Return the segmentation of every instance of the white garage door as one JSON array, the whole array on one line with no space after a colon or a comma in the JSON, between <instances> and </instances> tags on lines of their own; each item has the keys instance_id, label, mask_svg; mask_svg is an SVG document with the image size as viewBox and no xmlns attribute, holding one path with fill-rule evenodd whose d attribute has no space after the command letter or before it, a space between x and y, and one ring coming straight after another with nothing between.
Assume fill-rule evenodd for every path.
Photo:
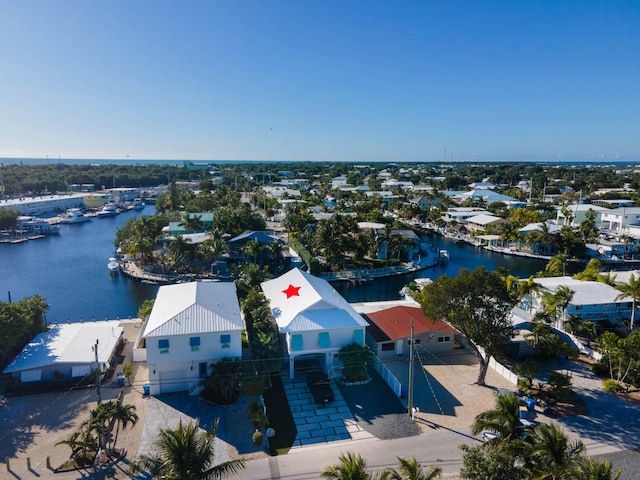
<instances>
[{"instance_id":1,"label":"white garage door","mask_svg":"<svg viewBox=\"0 0 640 480\"><path fill-rule=\"evenodd\" d=\"M182 391L188 390L189 386L189 383L186 379L188 374L183 370L160 372L159 378L160 380L160 393L164 393Z\"/></svg>"},{"instance_id":2,"label":"white garage door","mask_svg":"<svg viewBox=\"0 0 640 480\"><path fill-rule=\"evenodd\" d=\"M24 383L29 382L40 381L42 376L42 370L38 369L36 370L30 370L21 372L21 381Z\"/></svg>"}]
</instances>

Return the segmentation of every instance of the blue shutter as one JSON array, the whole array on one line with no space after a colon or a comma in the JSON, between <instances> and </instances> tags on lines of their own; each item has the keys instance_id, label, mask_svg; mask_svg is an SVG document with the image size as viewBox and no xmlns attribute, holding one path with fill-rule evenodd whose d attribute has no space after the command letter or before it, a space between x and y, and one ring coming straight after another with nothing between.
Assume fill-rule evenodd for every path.
<instances>
[{"instance_id":1,"label":"blue shutter","mask_svg":"<svg viewBox=\"0 0 640 480\"><path fill-rule=\"evenodd\" d=\"M363 329L353 330L353 342L358 344L360 345L364 345L364 331Z\"/></svg>"},{"instance_id":2,"label":"blue shutter","mask_svg":"<svg viewBox=\"0 0 640 480\"><path fill-rule=\"evenodd\" d=\"M291 336L291 349L292 351L296 351L303 350L303 336L300 334L295 334Z\"/></svg>"},{"instance_id":3,"label":"blue shutter","mask_svg":"<svg viewBox=\"0 0 640 480\"><path fill-rule=\"evenodd\" d=\"M322 348L329 348L330 346L330 339L329 332L320 332L319 335L319 347Z\"/></svg>"}]
</instances>

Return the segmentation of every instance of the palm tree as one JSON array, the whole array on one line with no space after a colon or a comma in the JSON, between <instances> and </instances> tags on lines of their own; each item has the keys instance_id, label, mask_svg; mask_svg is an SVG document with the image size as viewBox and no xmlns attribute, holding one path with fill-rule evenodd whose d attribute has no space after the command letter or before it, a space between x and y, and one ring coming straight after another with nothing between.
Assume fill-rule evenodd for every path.
<instances>
[{"instance_id":1,"label":"palm tree","mask_svg":"<svg viewBox=\"0 0 640 480\"><path fill-rule=\"evenodd\" d=\"M567 255L560 253L551 258L545 267L545 272L550 276L566 276Z\"/></svg>"},{"instance_id":2,"label":"palm tree","mask_svg":"<svg viewBox=\"0 0 640 480\"><path fill-rule=\"evenodd\" d=\"M528 460L531 464L529 468L535 479L546 480L562 480L575 477L579 470L581 455L584 449L583 443L578 440L570 442L560 427L550 424L540 424L535 429Z\"/></svg>"},{"instance_id":3,"label":"palm tree","mask_svg":"<svg viewBox=\"0 0 640 480\"><path fill-rule=\"evenodd\" d=\"M498 395L496 401L496 408L482 412L476 416L470 430L475 436L484 431L489 431L499 436L495 439L496 443L520 439L524 432L519 417L520 400L512 393L504 395Z\"/></svg>"},{"instance_id":4,"label":"palm tree","mask_svg":"<svg viewBox=\"0 0 640 480\"><path fill-rule=\"evenodd\" d=\"M627 297L632 297L632 308L630 324L630 328L633 332L635 325L635 315L636 307L637 303L640 298L640 275L637 279L634 274L631 274L628 282L624 283L618 284L616 288L621 292L614 300L621 300Z\"/></svg>"},{"instance_id":5,"label":"palm tree","mask_svg":"<svg viewBox=\"0 0 640 480\"><path fill-rule=\"evenodd\" d=\"M277 240L275 240L268 245L268 250L272 258L274 269L274 275L277 274L279 259L282 252L282 244Z\"/></svg>"},{"instance_id":6,"label":"palm tree","mask_svg":"<svg viewBox=\"0 0 640 480\"><path fill-rule=\"evenodd\" d=\"M197 480L220 479L237 473L244 469L246 463L244 459L232 460L214 466L214 441L217 431L217 421L213 429L208 431L201 430L197 423L190 422L185 426L181 419L176 429L161 430L158 439L155 444L158 450L158 454L154 456L143 455L137 467L138 470L148 470L156 478L162 478L168 480Z\"/></svg>"},{"instance_id":7,"label":"palm tree","mask_svg":"<svg viewBox=\"0 0 640 480\"><path fill-rule=\"evenodd\" d=\"M321 473L322 478L334 480L367 480L371 479L371 475L366 470L366 462L359 453L348 452L340 455L338 464L327 466Z\"/></svg>"},{"instance_id":8,"label":"palm tree","mask_svg":"<svg viewBox=\"0 0 640 480\"><path fill-rule=\"evenodd\" d=\"M113 441L112 448L115 449L119 433L121 427L124 431L129 424L134 425L136 424L139 418L135 411L136 409L134 405L128 404L124 405L121 401L117 401L111 405L111 417L116 423L116 433Z\"/></svg>"},{"instance_id":9,"label":"palm tree","mask_svg":"<svg viewBox=\"0 0 640 480\"><path fill-rule=\"evenodd\" d=\"M560 319L564 321L566 318L566 312L569 305L574 296L575 292L568 287L561 284L556 290L554 294L556 308L560 311Z\"/></svg>"},{"instance_id":10,"label":"palm tree","mask_svg":"<svg viewBox=\"0 0 640 480\"><path fill-rule=\"evenodd\" d=\"M522 301L526 298L528 298L526 305L527 305L527 310L530 314L532 307L533 299L531 298L532 294L539 291L540 287L535 281L532 274L527 280L522 280L518 281L517 288L517 295L519 300Z\"/></svg>"},{"instance_id":11,"label":"palm tree","mask_svg":"<svg viewBox=\"0 0 640 480\"><path fill-rule=\"evenodd\" d=\"M253 257L253 263L257 265L259 256L262 251L267 247L258 240L256 239L250 239L245 245L242 249L244 253L252 257Z\"/></svg>"},{"instance_id":12,"label":"palm tree","mask_svg":"<svg viewBox=\"0 0 640 480\"><path fill-rule=\"evenodd\" d=\"M384 470L381 477L386 480L432 480L441 476L442 469L438 467L431 467L426 471L424 471L422 466L417 461L415 457L409 459L402 457L397 457L399 464L399 472L391 468Z\"/></svg>"},{"instance_id":13,"label":"palm tree","mask_svg":"<svg viewBox=\"0 0 640 480\"><path fill-rule=\"evenodd\" d=\"M222 404L230 404L234 399L234 394L238 391L240 372L240 363L238 359L233 359L225 357L210 367L212 373L207 378L205 384L205 388L211 395L214 400Z\"/></svg>"},{"instance_id":14,"label":"palm tree","mask_svg":"<svg viewBox=\"0 0 640 480\"><path fill-rule=\"evenodd\" d=\"M582 321L576 330L584 332L587 337L587 346L590 346L590 341L597 336L597 332L596 323L592 321Z\"/></svg>"},{"instance_id":15,"label":"palm tree","mask_svg":"<svg viewBox=\"0 0 640 480\"><path fill-rule=\"evenodd\" d=\"M579 478L582 480L618 480L621 474L621 469L617 469L614 473L612 465L610 460L605 460L601 462L591 457L585 457L580 460L579 471Z\"/></svg>"}]
</instances>

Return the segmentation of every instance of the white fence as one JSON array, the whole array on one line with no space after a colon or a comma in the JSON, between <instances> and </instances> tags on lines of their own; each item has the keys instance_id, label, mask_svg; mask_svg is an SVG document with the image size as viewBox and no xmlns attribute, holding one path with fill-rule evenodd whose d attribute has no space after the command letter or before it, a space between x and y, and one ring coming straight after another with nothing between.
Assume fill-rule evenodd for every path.
<instances>
[{"instance_id":1,"label":"white fence","mask_svg":"<svg viewBox=\"0 0 640 480\"><path fill-rule=\"evenodd\" d=\"M376 370L382 377L392 390L398 397L401 397L402 391L402 386L399 380L394 376L386 365L376 356L375 364L374 366Z\"/></svg>"},{"instance_id":2,"label":"white fence","mask_svg":"<svg viewBox=\"0 0 640 480\"><path fill-rule=\"evenodd\" d=\"M491 368L499 374L510 382L517 386L518 384L518 376L503 365L497 361L491 356L489 363L489 367Z\"/></svg>"}]
</instances>

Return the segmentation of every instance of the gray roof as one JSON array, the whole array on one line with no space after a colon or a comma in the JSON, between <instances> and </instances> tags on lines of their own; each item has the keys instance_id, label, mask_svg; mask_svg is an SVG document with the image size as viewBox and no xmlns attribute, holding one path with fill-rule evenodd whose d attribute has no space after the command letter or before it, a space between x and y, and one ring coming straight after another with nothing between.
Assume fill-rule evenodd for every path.
<instances>
[{"instance_id":1,"label":"gray roof","mask_svg":"<svg viewBox=\"0 0 640 480\"><path fill-rule=\"evenodd\" d=\"M52 326L49 331L37 335L5 369L2 373L8 373L44 367L56 364L74 364L74 365L95 363L95 354L92 348L98 339L98 362L107 363L117 343L123 332L123 328L119 326L120 322L116 320L85 323L74 323Z\"/></svg>"},{"instance_id":2,"label":"gray roof","mask_svg":"<svg viewBox=\"0 0 640 480\"><path fill-rule=\"evenodd\" d=\"M240 311L235 284L230 282L192 282L181 284L161 286L158 291L152 311L144 327L143 338L177 335L199 334L206 333L235 331L242 330L244 326Z\"/></svg>"},{"instance_id":3,"label":"gray roof","mask_svg":"<svg viewBox=\"0 0 640 480\"><path fill-rule=\"evenodd\" d=\"M547 278L536 278L535 282L544 288L554 293L559 286L565 286L574 291L573 297L570 303L572 305L590 305L614 303L626 303L632 301L631 297L616 298L622 293L618 290L602 282L592 281L584 281L578 280L572 277L549 277Z\"/></svg>"}]
</instances>

